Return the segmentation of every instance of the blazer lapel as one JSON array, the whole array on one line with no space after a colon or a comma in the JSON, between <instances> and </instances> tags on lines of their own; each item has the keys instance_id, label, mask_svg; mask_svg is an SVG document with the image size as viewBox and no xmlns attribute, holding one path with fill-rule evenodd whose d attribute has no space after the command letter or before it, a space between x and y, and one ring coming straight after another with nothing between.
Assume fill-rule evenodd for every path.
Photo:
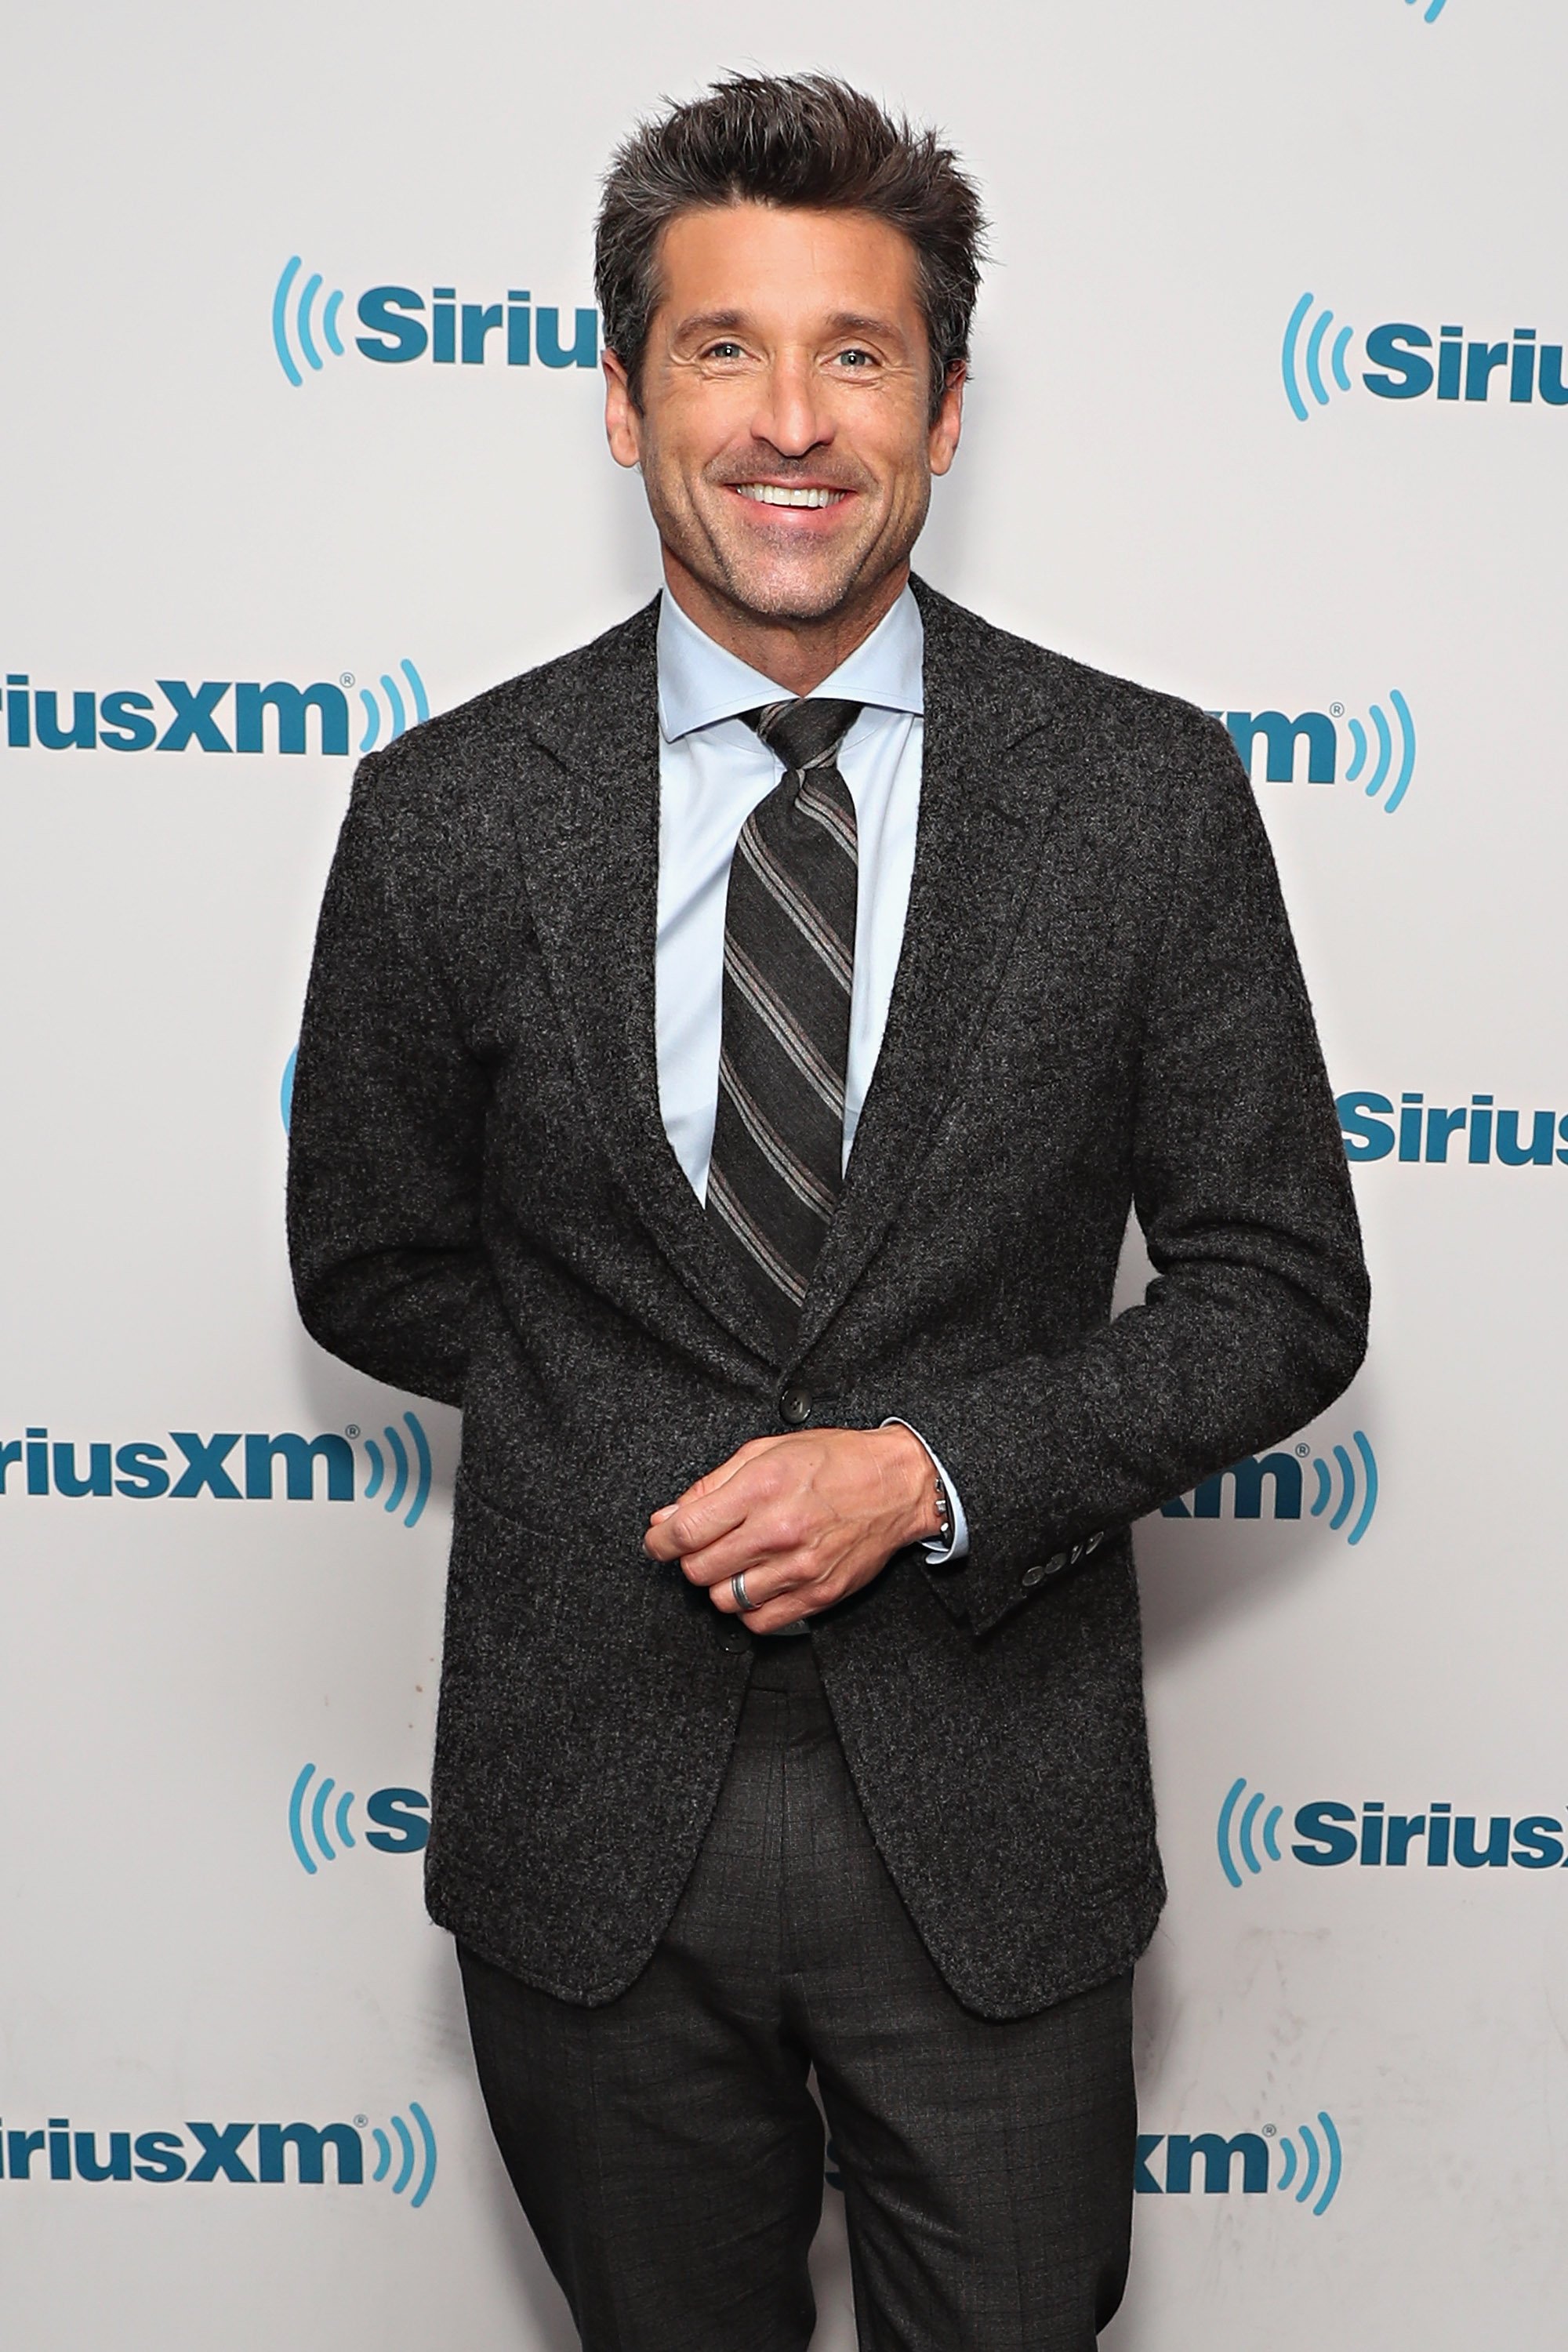
<instances>
[{"instance_id":1,"label":"blazer lapel","mask_svg":"<svg viewBox=\"0 0 1568 2352\"><path fill-rule=\"evenodd\" d=\"M776 1361L775 1346L728 1245L712 1228L666 1137L658 1099L655 1003L659 802L656 602L563 667L553 703L533 692L526 729L555 770L549 786L514 793L514 824L535 924L595 1133L647 1232L697 1300L754 1354ZM805 1299L796 1352L803 1355L839 1307L894 1219L1005 966L1044 846L1056 791L1041 751L1022 740L1040 729L1047 713L1015 699L1015 683L986 625L916 581L925 629L925 717L920 822L903 944L879 1057L861 1115L839 1202Z\"/></svg>"},{"instance_id":2,"label":"blazer lapel","mask_svg":"<svg viewBox=\"0 0 1568 2352\"><path fill-rule=\"evenodd\" d=\"M1032 703L1019 707L1014 682L994 652L996 632L916 581L925 630L925 722L917 845L903 940L882 1046L858 1124L837 1209L805 1301L799 1343L802 1352L820 1335L879 1246L916 1173L1005 965L1042 854L1057 790L1040 751L1020 740L1040 729L1045 714Z\"/></svg>"},{"instance_id":3,"label":"blazer lapel","mask_svg":"<svg viewBox=\"0 0 1568 2352\"><path fill-rule=\"evenodd\" d=\"M658 1094L655 997L659 802L656 601L572 663L554 704L531 703L527 731L550 755L555 772L548 787L514 793L514 823L531 904L592 1122L604 1150L651 1237L700 1304L753 1352L771 1359L774 1345L727 1245L712 1229L665 1134Z\"/></svg>"}]
</instances>

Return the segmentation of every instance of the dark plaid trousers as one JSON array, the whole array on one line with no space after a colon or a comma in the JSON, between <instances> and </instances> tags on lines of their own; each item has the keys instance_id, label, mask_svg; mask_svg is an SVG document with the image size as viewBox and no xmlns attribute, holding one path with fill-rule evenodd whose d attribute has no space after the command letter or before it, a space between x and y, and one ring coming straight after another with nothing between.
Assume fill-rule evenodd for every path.
<instances>
[{"instance_id":1,"label":"dark plaid trousers","mask_svg":"<svg viewBox=\"0 0 1568 2352\"><path fill-rule=\"evenodd\" d=\"M960 2006L933 1967L871 1842L825 1703L809 1639L761 1641L731 1765L713 1821L668 1930L643 1975L610 2004L584 2008L540 1992L464 1950L462 1970L479 2078L498 2142L524 2210L571 2306L586 2352L805 2352L816 2320L806 2262L823 2197L824 2131L806 2081L814 2066L846 2200L859 2343L865 2352L1089 2352L1120 2301L1128 2262L1135 2134L1128 1975L1019 2021L986 2021Z\"/></svg>"}]
</instances>

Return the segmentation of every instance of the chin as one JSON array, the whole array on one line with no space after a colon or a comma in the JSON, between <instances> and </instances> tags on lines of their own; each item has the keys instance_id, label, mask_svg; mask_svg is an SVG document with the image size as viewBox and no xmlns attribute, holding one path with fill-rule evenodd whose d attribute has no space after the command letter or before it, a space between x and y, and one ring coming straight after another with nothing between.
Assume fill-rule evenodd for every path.
<instances>
[{"instance_id":1,"label":"chin","mask_svg":"<svg viewBox=\"0 0 1568 2352\"><path fill-rule=\"evenodd\" d=\"M726 565L723 583L724 590L736 604L757 618L778 622L807 623L826 619L840 609L848 599L858 579L858 567L836 566L830 573L806 573L782 568L776 572Z\"/></svg>"}]
</instances>

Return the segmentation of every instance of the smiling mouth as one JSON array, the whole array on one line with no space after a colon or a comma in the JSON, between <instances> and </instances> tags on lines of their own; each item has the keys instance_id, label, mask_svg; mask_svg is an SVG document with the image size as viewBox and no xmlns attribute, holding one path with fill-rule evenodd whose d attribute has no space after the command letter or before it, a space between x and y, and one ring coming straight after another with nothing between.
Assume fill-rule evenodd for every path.
<instances>
[{"instance_id":1,"label":"smiling mouth","mask_svg":"<svg viewBox=\"0 0 1568 2352\"><path fill-rule=\"evenodd\" d=\"M731 486L739 495L755 502L779 507L821 509L837 503L849 495L847 491L826 487L809 487L793 488L763 483L738 483Z\"/></svg>"}]
</instances>

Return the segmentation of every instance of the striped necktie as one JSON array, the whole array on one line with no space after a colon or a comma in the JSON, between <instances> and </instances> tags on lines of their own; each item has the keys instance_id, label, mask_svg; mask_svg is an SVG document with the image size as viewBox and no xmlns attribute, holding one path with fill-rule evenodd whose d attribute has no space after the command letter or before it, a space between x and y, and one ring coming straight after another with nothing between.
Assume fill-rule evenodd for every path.
<instances>
[{"instance_id":1,"label":"striped necktie","mask_svg":"<svg viewBox=\"0 0 1568 2352\"><path fill-rule=\"evenodd\" d=\"M854 805L835 760L862 706L848 701L800 699L777 703L745 716L785 765L784 778L746 820L732 858L726 907L721 1062L706 1210L733 1246L784 1357L791 1350L806 1287L840 1189L857 906L858 853Z\"/></svg>"}]
</instances>

